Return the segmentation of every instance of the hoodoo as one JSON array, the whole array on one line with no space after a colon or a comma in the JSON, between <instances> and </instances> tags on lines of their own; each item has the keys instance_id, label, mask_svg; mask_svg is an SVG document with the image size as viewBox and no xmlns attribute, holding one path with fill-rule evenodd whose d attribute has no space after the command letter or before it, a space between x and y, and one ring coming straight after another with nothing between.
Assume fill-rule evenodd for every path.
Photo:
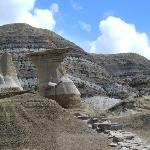
<instances>
[{"instance_id":1,"label":"hoodoo","mask_svg":"<svg viewBox=\"0 0 150 150\"><path fill-rule=\"evenodd\" d=\"M1 56L0 67L0 87L1 89L10 88L17 88L18 90L22 90L22 88L17 76L17 72L14 64L13 63L11 54L7 52L6 52Z\"/></svg>"},{"instance_id":2,"label":"hoodoo","mask_svg":"<svg viewBox=\"0 0 150 150\"><path fill-rule=\"evenodd\" d=\"M32 60L35 65L36 65L38 74L39 82L39 89L40 95L50 98L55 99L61 106L65 108L69 108L74 106L80 103L80 93L79 91L74 84L72 80L69 79L66 73L65 69L62 64L64 57L65 59L65 54L66 54L72 49L68 47L64 48L61 48L51 49L44 51L39 52L35 52L31 54L29 54L29 56Z\"/></svg>"}]
</instances>

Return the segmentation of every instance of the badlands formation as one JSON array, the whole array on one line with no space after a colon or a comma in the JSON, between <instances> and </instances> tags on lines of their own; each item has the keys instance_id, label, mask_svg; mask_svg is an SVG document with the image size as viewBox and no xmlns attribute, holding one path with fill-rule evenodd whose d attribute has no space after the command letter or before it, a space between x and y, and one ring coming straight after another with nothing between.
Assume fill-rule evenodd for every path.
<instances>
[{"instance_id":1,"label":"badlands formation","mask_svg":"<svg viewBox=\"0 0 150 150\"><path fill-rule=\"evenodd\" d=\"M7 52L6 52L1 56L0 67L0 89L9 88L15 88L19 90L23 90L23 88L22 88L17 76L17 72L15 67L13 63L11 54Z\"/></svg>"},{"instance_id":2,"label":"badlands formation","mask_svg":"<svg viewBox=\"0 0 150 150\"><path fill-rule=\"evenodd\" d=\"M80 93L76 87L73 82L67 75L65 69L62 64L61 64L65 56L71 49L72 48L67 47L65 48L49 49L49 50L41 52L38 52L32 53L29 55L34 64L37 66L37 70L39 79L39 92L42 96L54 99L63 107L66 108L72 107L72 105L78 105L80 102Z\"/></svg>"},{"instance_id":3,"label":"badlands formation","mask_svg":"<svg viewBox=\"0 0 150 150\"><path fill-rule=\"evenodd\" d=\"M150 87L150 61L143 57L137 54L115 54L111 55L91 54L86 52L78 46L55 33L51 31L32 27L26 24L12 24L0 26L0 53L1 57L0 66L0 149L5 150L86 150L150 150L150 143Z\"/></svg>"}]
</instances>

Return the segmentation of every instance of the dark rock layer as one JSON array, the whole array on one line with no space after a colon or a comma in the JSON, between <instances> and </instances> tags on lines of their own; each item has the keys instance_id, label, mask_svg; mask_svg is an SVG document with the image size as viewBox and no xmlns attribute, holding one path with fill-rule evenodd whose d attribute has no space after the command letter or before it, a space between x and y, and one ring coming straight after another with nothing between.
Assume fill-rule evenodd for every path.
<instances>
[{"instance_id":1,"label":"dark rock layer","mask_svg":"<svg viewBox=\"0 0 150 150\"><path fill-rule=\"evenodd\" d=\"M121 54L105 55L89 54L75 44L67 40L55 33L51 31L32 27L26 24L12 24L8 25L0 26L0 54L2 54L5 50L13 54L13 60L16 65L18 76L22 86L25 90L30 89L37 89L37 74L35 66L33 66L30 59L26 55L26 54L37 51L42 51L49 48L60 48L68 46L72 46L72 50L65 58L64 62L67 72L78 88L81 93L82 97L88 96L99 95L107 95L111 97L124 98L128 97L130 95L136 95L140 90L148 96L150 93L149 88L148 90L144 83L143 86L139 85L139 81L138 79L142 78L142 82L148 81L148 86L149 82L150 69L150 61L143 57L139 55L130 53L131 54Z\"/></svg>"}]
</instances>

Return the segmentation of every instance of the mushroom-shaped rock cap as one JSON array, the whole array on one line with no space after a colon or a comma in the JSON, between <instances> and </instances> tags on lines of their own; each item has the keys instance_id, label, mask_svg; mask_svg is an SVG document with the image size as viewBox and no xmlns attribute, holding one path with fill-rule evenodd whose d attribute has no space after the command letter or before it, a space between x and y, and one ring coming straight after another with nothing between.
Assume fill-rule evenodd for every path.
<instances>
[{"instance_id":1,"label":"mushroom-shaped rock cap","mask_svg":"<svg viewBox=\"0 0 150 150\"><path fill-rule=\"evenodd\" d=\"M28 54L29 57L40 56L48 56L46 55L54 56L61 55L65 54L69 52L74 48L70 47L65 47L63 48L54 48L48 49L44 51L34 52L30 54Z\"/></svg>"},{"instance_id":2,"label":"mushroom-shaped rock cap","mask_svg":"<svg viewBox=\"0 0 150 150\"><path fill-rule=\"evenodd\" d=\"M34 64L38 65L38 63L44 60L44 61L51 62L58 62L58 63L63 61L63 58L64 60L66 54L72 50L72 48L70 47L67 47L63 48L58 48L48 49L44 51L35 52L30 54L28 54L28 55L32 60Z\"/></svg>"}]
</instances>

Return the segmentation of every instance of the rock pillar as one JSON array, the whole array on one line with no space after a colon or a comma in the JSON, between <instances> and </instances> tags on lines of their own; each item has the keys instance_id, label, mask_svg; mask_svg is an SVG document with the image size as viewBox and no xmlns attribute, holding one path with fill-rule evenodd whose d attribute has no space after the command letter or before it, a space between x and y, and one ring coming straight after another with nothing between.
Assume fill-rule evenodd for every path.
<instances>
[{"instance_id":1,"label":"rock pillar","mask_svg":"<svg viewBox=\"0 0 150 150\"><path fill-rule=\"evenodd\" d=\"M68 77L62 64L64 58L66 53L67 53L72 49L67 47L68 48L62 48L52 49L40 52L35 52L29 55L29 56L35 65L36 65L38 74L39 82L39 89L40 95L50 98L55 99L62 107L66 108L71 107L76 104L80 102L80 93L74 84Z\"/></svg>"},{"instance_id":2,"label":"rock pillar","mask_svg":"<svg viewBox=\"0 0 150 150\"><path fill-rule=\"evenodd\" d=\"M17 88L18 90L22 90L22 88L17 76L17 72L14 64L13 63L11 54L7 52L6 52L1 56L0 67L0 88Z\"/></svg>"}]
</instances>

